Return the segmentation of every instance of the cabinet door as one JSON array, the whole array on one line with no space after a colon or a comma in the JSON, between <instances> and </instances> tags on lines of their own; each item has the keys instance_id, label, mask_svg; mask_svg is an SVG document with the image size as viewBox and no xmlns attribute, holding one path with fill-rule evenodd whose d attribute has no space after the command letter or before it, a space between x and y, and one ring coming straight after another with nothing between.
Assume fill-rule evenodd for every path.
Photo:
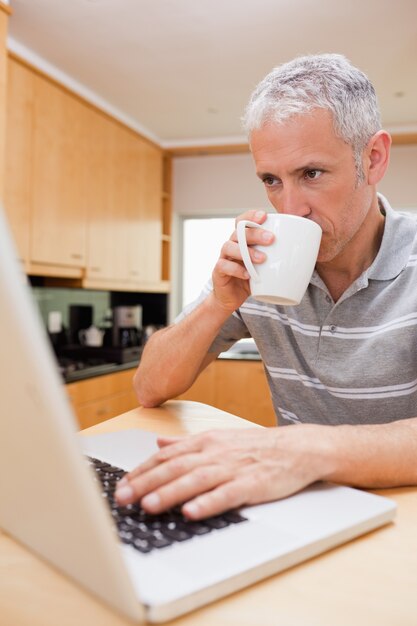
<instances>
[{"instance_id":1,"label":"cabinet door","mask_svg":"<svg viewBox=\"0 0 417 626\"><path fill-rule=\"evenodd\" d=\"M160 150L143 141L142 158L140 173L140 200L138 206L138 216L135 228L130 231L132 239L129 248L132 259L131 264L135 265L140 269L141 281L147 283L156 283L161 281L162 275L162 174L163 158Z\"/></svg>"},{"instance_id":2,"label":"cabinet door","mask_svg":"<svg viewBox=\"0 0 417 626\"><path fill-rule=\"evenodd\" d=\"M32 196L32 162L33 132L34 80L34 75L29 69L12 59L8 60L7 113L6 142L5 193L5 207L17 247L20 259L25 263L30 260L30 220Z\"/></svg>"},{"instance_id":3,"label":"cabinet door","mask_svg":"<svg viewBox=\"0 0 417 626\"><path fill-rule=\"evenodd\" d=\"M133 391L112 396L86 404L73 407L78 423L80 430L84 429L126 412L137 407L138 405L136 397Z\"/></svg>"},{"instance_id":4,"label":"cabinet door","mask_svg":"<svg viewBox=\"0 0 417 626\"><path fill-rule=\"evenodd\" d=\"M6 39L7 33L8 15L4 9L0 5L0 202L2 202L4 198L4 165L5 147L4 142L6 119L6 104L7 82L7 58Z\"/></svg>"},{"instance_id":5,"label":"cabinet door","mask_svg":"<svg viewBox=\"0 0 417 626\"><path fill-rule=\"evenodd\" d=\"M143 221L144 205L144 172L146 165L145 143L131 133L126 139L125 166L123 184L127 223L128 223L126 247L127 255L127 280L134 282L144 282L146 278L146 249L147 245L146 238L146 227Z\"/></svg>"},{"instance_id":6,"label":"cabinet door","mask_svg":"<svg viewBox=\"0 0 417 626\"><path fill-rule=\"evenodd\" d=\"M179 397L179 399L199 401L210 405L264 426L276 426L276 418L272 403L269 387L264 371L262 362L256 361L217 359L202 372L190 389Z\"/></svg>"},{"instance_id":7,"label":"cabinet door","mask_svg":"<svg viewBox=\"0 0 417 626\"><path fill-rule=\"evenodd\" d=\"M100 422L137 407L138 403L133 387L133 379L134 369L128 370L68 384L65 387L81 430Z\"/></svg>"},{"instance_id":8,"label":"cabinet door","mask_svg":"<svg viewBox=\"0 0 417 626\"><path fill-rule=\"evenodd\" d=\"M88 279L120 281L124 283L158 283L161 279L161 238L162 226L161 211L162 153L158 148L154 148L130 131L117 124L103 118L91 125L96 137L90 141L89 149L92 165L89 170L95 175L89 189L88 248L87 275Z\"/></svg>"},{"instance_id":9,"label":"cabinet door","mask_svg":"<svg viewBox=\"0 0 417 626\"><path fill-rule=\"evenodd\" d=\"M34 116L35 116L33 162L33 205L31 257L34 262L77 267L83 267L85 260L85 234L86 208L84 204L83 189L86 148L85 142L88 125L87 107L75 97L38 75L34 75L35 87Z\"/></svg>"},{"instance_id":10,"label":"cabinet door","mask_svg":"<svg viewBox=\"0 0 417 626\"><path fill-rule=\"evenodd\" d=\"M216 391L215 386L216 382L216 366L217 362L215 361L202 371L194 383L187 391L180 395L177 399L201 402L212 406L216 406Z\"/></svg>"},{"instance_id":11,"label":"cabinet door","mask_svg":"<svg viewBox=\"0 0 417 626\"><path fill-rule=\"evenodd\" d=\"M88 201L87 260L86 276L92 280L126 280L127 246L126 210L123 189L123 131L120 127L103 116L96 114L92 120L89 131L88 153L89 169L88 180L86 186Z\"/></svg>"},{"instance_id":12,"label":"cabinet door","mask_svg":"<svg viewBox=\"0 0 417 626\"><path fill-rule=\"evenodd\" d=\"M276 418L271 398L271 394L262 363L258 361L233 361L218 359L216 363L215 378L216 399L215 406L249 420L265 426L276 426Z\"/></svg>"}]
</instances>

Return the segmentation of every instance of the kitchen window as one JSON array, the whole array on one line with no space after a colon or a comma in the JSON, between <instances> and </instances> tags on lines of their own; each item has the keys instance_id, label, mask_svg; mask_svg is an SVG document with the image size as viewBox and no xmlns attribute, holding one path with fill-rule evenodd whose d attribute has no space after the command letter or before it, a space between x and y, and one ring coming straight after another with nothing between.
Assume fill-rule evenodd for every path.
<instances>
[{"instance_id":1,"label":"kitchen window","mask_svg":"<svg viewBox=\"0 0 417 626\"><path fill-rule=\"evenodd\" d=\"M235 217L198 217L188 218L184 217L182 221L182 271L181 290L182 296L181 300L182 308L194 300L200 293L205 283L209 280L223 244L229 238L235 227Z\"/></svg>"}]
</instances>

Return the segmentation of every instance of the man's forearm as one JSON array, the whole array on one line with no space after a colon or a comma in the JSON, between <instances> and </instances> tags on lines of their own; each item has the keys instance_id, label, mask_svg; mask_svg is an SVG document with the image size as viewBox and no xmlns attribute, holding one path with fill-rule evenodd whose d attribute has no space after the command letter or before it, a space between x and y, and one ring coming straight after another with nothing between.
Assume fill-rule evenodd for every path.
<instances>
[{"instance_id":1,"label":"man's forearm","mask_svg":"<svg viewBox=\"0 0 417 626\"><path fill-rule=\"evenodd\" d=\"M327 431L325 439L331 460L329 473L323 478L336 483L345 484L358 487L381 488L417 484L417 417L412 419L396 421L389 424L372 425L325 427Z\"/></svg>"},{"instance_id":2,"label":"man's forearm","mask_svg":"<svg viewBox=\"0 0 417 626\"><path fill-rule=\"evenodd\" d=\"M194 381L201 368L209 348L221 327L230 314L219 307L211 294L193 311L179 323L155 333L148 342L143 353L140 364L134 378L134 386L140 403L144 406L149 407L156 406L168 399L176 396L188 389Z\"/></svg>"}]
</instances>

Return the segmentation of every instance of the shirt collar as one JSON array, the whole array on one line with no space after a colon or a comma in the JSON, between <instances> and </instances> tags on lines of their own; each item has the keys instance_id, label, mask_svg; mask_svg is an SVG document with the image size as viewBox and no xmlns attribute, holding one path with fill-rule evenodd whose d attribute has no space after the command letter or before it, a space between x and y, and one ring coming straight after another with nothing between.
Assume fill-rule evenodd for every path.
<instances>
[{"instance_id":1,"label":"shirt collar","mask_svg":"<svg viewBox=\"0 0 417 626\"><path fill-rule=\"evenodd\" d=\"M386 216L383 236L378 253L370 267L364 272L368 279L381 280L389 280L393 279L400 274L407 264L411 253L414 240L417 233L417 220L393 210L384 196L378 193L378 199L380 207Z\"/></svg>"}]
</instances>

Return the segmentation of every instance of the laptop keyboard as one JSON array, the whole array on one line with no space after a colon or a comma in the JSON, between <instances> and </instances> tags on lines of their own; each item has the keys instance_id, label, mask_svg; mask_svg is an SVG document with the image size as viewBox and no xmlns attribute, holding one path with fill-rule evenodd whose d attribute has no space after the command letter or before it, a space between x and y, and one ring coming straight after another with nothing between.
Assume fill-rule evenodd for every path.
<instances>
[{"instance_id":1,"label":"laptop keyboard","mask_svg":"<svg viewBox=\"0 0 417 626\"><path fill-rule=\"evenodd\" d=\"M111 513L118 530L119 536L122 542L130 545L142 553L148 553L156 549L164 548L178 542L186 541L197 536L201 536L226 527L246 521L248 520L236 511L230 511L220 515L199 521L191 521L186 519L178 508L156 515L151 515L147 513L137 504L121 507L116 503L114 496L116 485L126 472L120 468L91 457L87 457L87 461L93 468L102 487L102 492L110 507Z\"/></svg>"}]
</instances>

